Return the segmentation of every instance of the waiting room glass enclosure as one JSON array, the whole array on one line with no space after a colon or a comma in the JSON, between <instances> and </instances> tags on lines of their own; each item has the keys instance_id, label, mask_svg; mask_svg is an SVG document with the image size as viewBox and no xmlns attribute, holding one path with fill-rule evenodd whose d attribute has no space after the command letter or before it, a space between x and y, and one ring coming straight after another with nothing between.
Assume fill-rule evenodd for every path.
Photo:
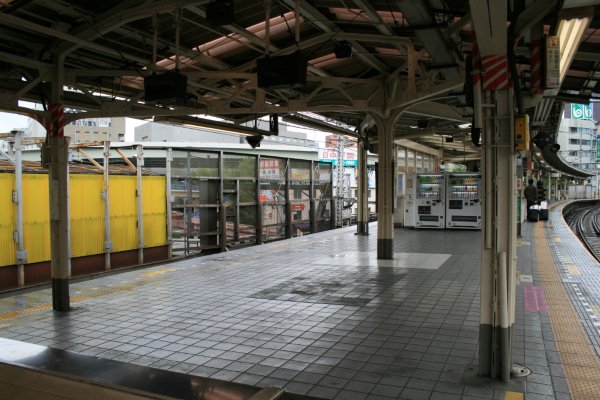
<instances>
[{"instance_id":1,"label":"waiting room glass enclosure","mask_svg":"<svg viewBox=\"0 0 600 400\"><path fill-rule=\"evenodd\" d=\"M174 252L192 253L223 250L233 247L254 244L332 229L335 221L332 214L333 207L332 184L332 164L325 162L211 151L181 150L173 149L172 158L168 159L171 185L171 226Z\"/></svg>"}]
</instances>

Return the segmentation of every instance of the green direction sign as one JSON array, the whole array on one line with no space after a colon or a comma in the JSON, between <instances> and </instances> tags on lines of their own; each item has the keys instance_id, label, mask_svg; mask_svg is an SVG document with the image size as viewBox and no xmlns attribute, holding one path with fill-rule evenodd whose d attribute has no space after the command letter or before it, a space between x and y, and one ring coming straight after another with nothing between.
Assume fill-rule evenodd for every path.
<instances>
[{"instance_id":1,"label":"green direction sign","mask_svg":"<svg viewBox=\"0 0 600 400\"><path fill-rule=\"evenodd\" d=\"M574 119L592 119L593 117L592 107L591 105L571 103L571 117Z\"/></svg>"}]
</instances>

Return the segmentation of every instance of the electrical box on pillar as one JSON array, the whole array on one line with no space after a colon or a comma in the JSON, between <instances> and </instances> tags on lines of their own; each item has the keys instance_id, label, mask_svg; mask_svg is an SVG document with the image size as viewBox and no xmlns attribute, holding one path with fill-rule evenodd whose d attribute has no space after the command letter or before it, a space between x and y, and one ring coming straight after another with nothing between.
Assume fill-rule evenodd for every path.
<instances>
[{"instance_id":1,"label":"electrical box on pillar","mask_svg":"<svg viewBox=\"0 0 600 400\"><path fill-rule=\"evenodd\" d=\"M529 117L526 113L525 115L516 115L514 121L514 134L515 152L524 151L529 149L530 136L529 131Z\"/></svg>"}]
</instances>

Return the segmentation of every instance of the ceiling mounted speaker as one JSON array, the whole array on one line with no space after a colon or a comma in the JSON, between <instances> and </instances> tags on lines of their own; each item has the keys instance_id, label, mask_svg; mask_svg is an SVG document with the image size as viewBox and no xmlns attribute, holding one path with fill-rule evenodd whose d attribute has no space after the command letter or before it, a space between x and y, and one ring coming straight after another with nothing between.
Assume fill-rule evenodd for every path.
<instances>
[{"instance_id":1,"label":"ceiling mounted speaker","mask_svg":"<svg viewBox=\"0 0 600 400\"><path fill-rule=\"evenodd\" d=\"M255 136L247 136L246 139L247 142L253 149L259 147L261 142L264 137L261 135L257 135Z\"/></svg>"},{"instance_id":2,"label":"ceiling mounted speaker","mask_svg":"<svg viewBox=\"0 0 600 400\"><path fill-rule=\"evenodd\" d=\"M337 42L335 43L334 52L336 58L347 58L351 57L352 53L352 51L351 44L347 42Z\"/></svg>"},{"instance_id":3,"label":"ceiling mounted speaker","mask_svg":"<svg viewBox=\"0 0 600 400\"><path fill-rule=\"evenodd\" d=\"M419 119L417 123L418 128L425 129L429 127L429 123L428 120L424 119Z\"/></svg>"},{"instance_id":4,"label":"ceiling mounted speaker","mask_svg":"<svg viewBox=\"0 0 600 400\"><path fill-rule=\"evenodd\" d=\"M233 1L226 1L218 0L208 4L206 8L206 21L213 26L217 26L230 25L234 23L234 12Z\"/></svg>"},{"instance_id":5,"label":"ceiling mounted speaker","mask_svg":"<svg viewBox=\"0 0 600 400\"><path fill-rule=\"evenodd\" d=\"M257 60L257 81L258 87L263 88L279 89L305 87L306 86L307 76L307 62L299 51L288 55L278 56L268 56Z\"/></svg>"},{"instance_id":6,"label":"ceiling mounted speaker","mask_svg":"<svg viewBox=\"0 0 600 400\"><path fill-rule=\"evenodd\" d=\"M171 71L160 74L154 74L144 77L144 101L149 102L158 102L170 104L178 104L185 101L187 92L187 76L181 74L176 70Z\"/></svg>"}]
</instances>

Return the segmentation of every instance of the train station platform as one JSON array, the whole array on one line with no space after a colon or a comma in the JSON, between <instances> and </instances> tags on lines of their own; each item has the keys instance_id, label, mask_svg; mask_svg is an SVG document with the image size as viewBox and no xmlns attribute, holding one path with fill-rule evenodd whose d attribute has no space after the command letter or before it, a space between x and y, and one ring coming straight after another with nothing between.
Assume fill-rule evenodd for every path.
<instances>
[{"instance_id":1,"label":"train station platform","mask_svg":"<svg viewBox=\"0 0 600 400\"><path fill-rule=\"evenodd\" d=\"M560 216L561 204L552 209L549 222L524 223L518 249L518 283L513 361L531 369L532 373L524 378L515 377L508 383L477 377L479 319L480 231L395 230L394 260L376 260L377 235L355 236L355 226L198 258L193 258L71 283L72 311L63 314L52 312L50 288L0 298L0 337L122 362L262 387L281 386L290 392L328 399L420 399L435 400L468 399L596 399L600 397L599 328L598 264L579 244ZM369 227L375 233L376 222Z\"/></svg>"}]
</instances>

